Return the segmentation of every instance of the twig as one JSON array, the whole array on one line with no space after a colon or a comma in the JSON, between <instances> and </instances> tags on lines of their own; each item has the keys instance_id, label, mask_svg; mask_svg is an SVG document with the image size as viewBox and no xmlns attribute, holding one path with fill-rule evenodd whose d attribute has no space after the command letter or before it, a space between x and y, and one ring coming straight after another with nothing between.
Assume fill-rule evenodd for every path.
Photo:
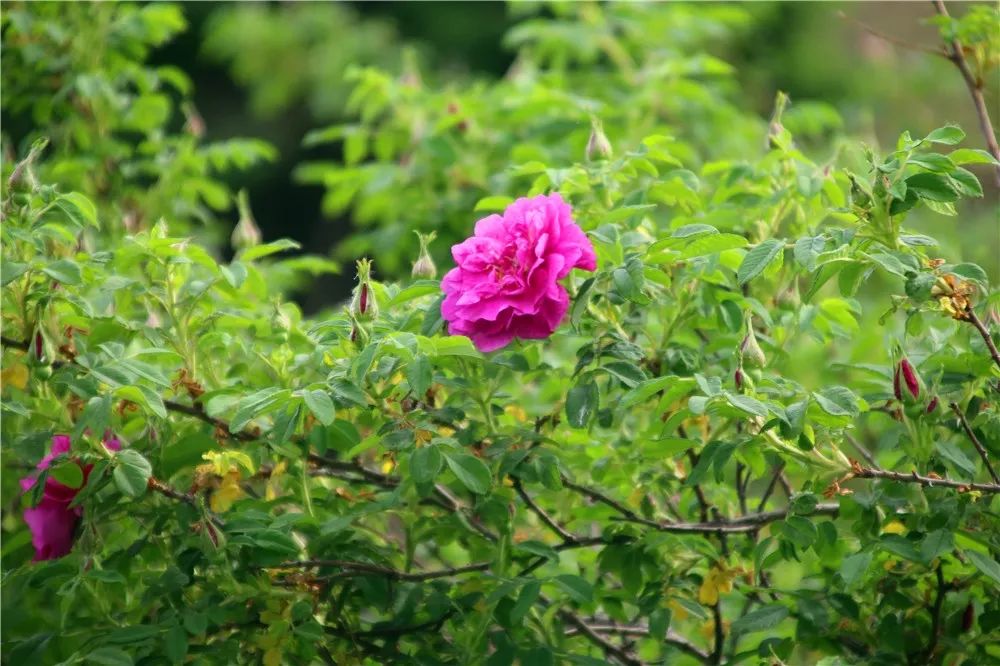
<instances>
[{"instance_id":1,"label":"twig","mask_svg":"<svg viewBox=\"0 0 1000 666\"><path fill-rule=\"evenodd\" d=\"M615 500L594 489L575 483L563 474L562 480L563 485L580 494L594 501L602 503L614 509L625 517L635 522L642 522L642 519L634 512Z\"/></svg>"},{"instance_id":2,"label":"twig","mask_svg":"<svg viewBox=\"0 0 1000 666\"><path fill-rule=\"evenodd\" d=\"M932 627L928 645L925 652L926 659L930 662L939 640L941 615L944 599L947 589L942 570L942 565L939 563L935 570L937 585L937 591L934 604L931 610Z\"/></svg>"},{"instance_id":3,"label":"twig","mask_svg":"<svg viewBox=\"0 0 1000 666\"><path fill-rule=\"evenodd\" d=\"M466 573L484 571L489 569L491 562L481 562L468 565L421 572L406 572L383 566L369 563L341 560L312 559L314 560L301 560L289 561L265 568L270 569L312 568L317 567L333 567L342 569L346 572L359 575L368 574L375 574L396 580L417 582L454 576Z\"/></svg>"},{"instance_id":4,"label":"twig","mask_svg":"<svg viewBox=\"0 0 1000 666\"><path fill-rule=\"evenodd\" d=\"M982 337L995 363L1000 367L1000 352L993 341L988 328L978 317L971 306L965 312L967 319L978 331Z\"/></svg>"},{"instance_id":5,"label":"twig","mask_svg":"<svg viewBox=\"0 0 1000 666\"><path fill-rule=\"evenodd\" d=\"M618 661L628 666L642 666L642 662L633 656L625 649L612 643L575 614L570 611L563 609L558 614L562 619L575 627L578 632L597 646L604 650L605 654L615 657ZM551 602L541 596L542 601L547 605Z\"/></svg>"},{"instance_id":6,"label":"twig","mask_svg":"<svg viewBox=\"0 0 1000 666\"><path fill-rule=\"evenodd\" d=\"M566 530L536 503L534 501L523 487L521 480L516 477L512 477L515 490L531 511L535 513L542 521L547 526L562 539L564 543L577 541L577 537Z\"/></svg>"},{"instance_id":7,"label":"twig","mask_svg":"<svg viewBox=\"0 0 1000 666\"><path fill-rule=\"evenodd\" d=\"M845 434L845 438L852 446L865 460L871 467L878 467L877 462L871 452L857 440L848 434Z\"/></svg>"},{"instance_id":8,"label":"twig","mask_svg":"<svg viewBox=\"0 0 1000 666\"><path fill-rule=\"evenodd\" d=\"M760 512L764 509L768 500L779 480L784 468L784 462L782 462L777 465L770 481L758 504L757 511Z\"/></svg>"},{"instance_id":9,"label":"twig","mask_svg":"<svg viewBox=\"0 0 1000 666\"><path fill-rule=\"evenodd\" d=\"M710 659L710 663L718 665L722 663L724 645L725 643L725 634L722 615L719 601L712 605L714 623L714 647Z\"/></svg>"},{"instance_id":10,"label":"twig","mask_svg":"<svg viewBox=\"0 0 1000 666\"><path fill-rule=\"evenodd\" d=\"M990 484L958 481L953 479L924 476L915 472L907 473L896 472L875 468L866 468L856 464L850 475L856 478L882 479L900 482L915 483L929 487L942 487L955 488L963 492L976 491L995 494L1000 492L1000 484Z\"/></svg>"},{"instance_id":11,"label":"twig","mask_svg":"<svg viewBox=\"0 0 1000 666\"><path fill-rule=\"evenodd\" d=\"M646 637L651 636L649 627L641 625L623 625L607 622L597 622L587 621L590 629L599 634L616 634L626 636L637 636ZM709 655L689 641L675 632L669 630L666 636L661 639L667 643L694 657L703 662L708 663ZM565 636L572 636L581 632L575 628L571 628L566 631Z\"/></svg>"},{"instance_id":12,"label":"twig","mask_svg":"<svg viewBox=\"0 0 1000 666\"><path fill-rule=\"evenodd\" d=\"M946 45L945 55L959 70L965 82L974 103L980 126L990 152L996 160L1000 161L1000 148L993 127L983 93L983 83L972 72L964 55L962 43L956 38ZM951 18L943 0L932 0L937 13L941 16ZM998 186L1000 186L1000 165L996 165L995 170L995 179Z\"/></svg>"},{"instance_id":13,"label":"twig","mask_svg":"<svg viewBox=\"0 0 1000 666\"><path fill-rule=\"evenodd\" d=\"M995 484L1000 485L1000 478L990 462L988 456L987 451L973 431L964 414L957 403L951 401L950 406L952 410L958 418L964 431L975 447Z\"/></svg>"},{"instance_id":14,"label":"twig","mask_svg":"<svg viewBox=\"0 0 1000 666\"><path fill-rule=\"evenodd\" d=\"M658 523L644 519L634 520L623 518L616 518L612 519L626 522L636 522L649 525L660 531L670 533L705 534L726 534L752 532L772 522L786 518L789 514L788 508L772 511L749 514L732 519L701 522L695 523ZM839 510L839 504L833 503L822 503L817 505L812 513L822 515L835 515Z\"/></svg>"}]
</instances>

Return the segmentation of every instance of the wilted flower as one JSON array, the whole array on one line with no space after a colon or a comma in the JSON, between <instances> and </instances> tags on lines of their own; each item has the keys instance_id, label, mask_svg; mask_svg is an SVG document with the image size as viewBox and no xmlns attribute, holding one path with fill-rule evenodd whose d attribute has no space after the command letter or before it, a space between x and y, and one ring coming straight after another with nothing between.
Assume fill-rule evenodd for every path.
<instances>
[{"instance_id":1,"label":"wilted flower","mask_svg":"<svg viewBox=\"0 0 1000 666\"><path fill-rule=\"evenodd\" d=\"M558 193L515 200L500 216L495 214L476 222L474 236L452 247L452 254L457 264L443 279L442 286L445 296L441 311L452 335L468 335L479 350L486 352L504 347L514 339L541 339L550 336L561 323L569 306L569 295L560 282L574 267L593 272L596 267L596 257L591 242L573 220L571 208Z\"/></svg>"},{"instance_id":2,"label":"wilted flower","mask_svg":"<svg viewBox=\"0 0 1000 666\"><path fill-rule=\"evenodd\" d=\"M432 279L436 277L437 273L437 268L432 258L429 253L428 246L436 237L436 233L432 231L426 234L415 232L419 240L420 246L418 258L414 263L412 268L411 275L415 278Z\"/></svg>"},{"instance_id":3,"label":"wilted flower","mask_svg":"<svg viewBox=\"0 0 1000 666\"><path fill-rule=\"evenodd\" d=\"M79 488L70 488L50 476L46 478L41 497L37 505L24 510L24 518L32 534L32 543L35 549L34 561L57 559L71 552L77 526L82 515L82 507L69 507L84 485L93 465L80 465L84 481ZM56 435L52 438L51 451L37 465L38 470L46 470L56 457L69 452L71 441L68 435ZM32 476L20 480L22 491L28 492L36 485L37 479ZM102 442L106 448L115 451L120 450L120 442L111 435Z\"/></svg>"}]
</instances>

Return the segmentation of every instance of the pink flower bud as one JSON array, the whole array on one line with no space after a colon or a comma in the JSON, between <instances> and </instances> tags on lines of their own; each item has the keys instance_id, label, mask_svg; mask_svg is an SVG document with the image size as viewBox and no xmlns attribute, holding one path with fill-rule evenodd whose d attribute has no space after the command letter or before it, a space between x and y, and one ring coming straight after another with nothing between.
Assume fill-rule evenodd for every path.
<instances>
[{"instance_id":1,"label":"pink flower bud","mask_svg":"<svg viewBox=\"0 0 1000 666\"><path fill-rule=\"evenodd\" d=\"M737 389L741 389L743 385L743 375L742 371L739 367L735 372L734 377L735 385Z\"/></svg>"},{"instance_id":2,"label":"pink flower bud","mask_svg":"<svg viewBox=\"0 0 1000 666\"><path fill-rule=\"evenodd\" d=\"M919 398L919 380L914 368L906 358L903 358L900 362L899 366L906 385L913 398Z\"/></svg>"},{"instance_id":3,"label":"pink flower bud","mask_svg":"<svg viewBox=\"0 0 1000 666\"><path fill-rule=\"evenodd\" d=\"M370 277L371 271L371 262L365 258L357 262L357 274L359 283L356 288L354 297L351 304L351 313L355 319L362 322L374 320L378 314L378 308L377 301L372 297Z\"/></svg>"},{"instance_id":4,"label":"pink flower bud","mask_svg":"<svg viewBox=\"0 0 1000 666\"><path fill-rule=\"evenodd\" d=\"M928 405L926 409L926 414L930 414L936 410L939 404L939 400L937 396L934 396Z\"/></svg>"}]
</instances>

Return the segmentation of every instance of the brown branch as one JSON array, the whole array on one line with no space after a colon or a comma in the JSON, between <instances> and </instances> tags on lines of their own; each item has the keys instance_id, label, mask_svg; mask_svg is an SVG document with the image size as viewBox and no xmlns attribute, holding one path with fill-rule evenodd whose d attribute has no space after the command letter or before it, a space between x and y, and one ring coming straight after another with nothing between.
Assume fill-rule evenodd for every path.
<instances>
[{"instance_id":1,"label":"brown branch","mask_svg":"<svg viewBox=\"0 0 1000 666\"><path fill-rule=\"evenodd\" d=\"M959 70L965 82L973 101L981 129L990 152L996 160L1000 161L1000 148L993 127L983 93L983 82L974 75L964 55L963 44L956 38L946 45L945 55ZM934 6L938 15L951 18L943 0L933 0ZM1000 165L995 165L995 181L1000 187Z\"/></svg>"},{"instance_id":2,"label":"brown branch","mask_svg":"<svg viewBox=\"0 0 1000 666\"><path fill-rule=\"evenodd\" d=\"M618 661L627 666L642 666L643 662L633 656L624 648L616 645L603 636L578 616L570 611L563 609L558 613L562 619L575 627L577 631L595 645L601 648L607 655L615 657ZM542 596L541 601L547 605L551 603Z\"/></svg>"},{"instance_id":3,"label":"brown branch","mask_svg":"<svg viewBox=\"0 0 1000 666\"><path fill-rule=\"evenodd\" d=\"M612 519L624 522L636 522L648 525L662 532L688 534L719 534L742 533L755 531L768 524L786 518L790 513L787 508L772 511L749 514L732 519L701 522L695 523L658 523L644 519L634 520L623 518L616 518ZM839 505L835 503L823 503L817 505L812 513L823 515L835 515L839 510Z\"/></svg>"},{"instance_id":4,"label":"brown branch","mask_svg":"<svg viewBox=\"0 0 1000 666\"><path fill-rule=\"evenodd\" d=\"M938 478L920 475L914 471L908 474L875 468L866 468L857 463L850 475L856 478L871 479L879 479L918 484L928 487L940 487L955 488L962 492L975 491L987 493L1000 493L1000 484L990 484L958 481L946 478Z\"/></svg>"},{"instance_id":5,"label":"brown branch","mask_svg":"<svg viewBox=\"0 0 1000 666\"><path fill-rule=\"evenodd\" d=\"M266 569L281 569L325 567L333 567L345 570L340 574L335 574L335 577L349 577L342 574L355 575L375 574L396 580L417 582L454 576L466 573L484 571L489 569L491 562L481 562L468 565L421 572L406 572L379 565L361 562L331 559L304 560L288 561L277 565L266 567Z\"/></svg>"},{"instance_id":6,"label":"brown branch","mask_svg":"<svg viewBox=\"0 0 1000 666\"><path fill-rule=\"evenodd\" d=\"M650 637L651 633L647 626L639 625L621 625L610 622L598 622L588 621L587 623L591 630L599 634L615 634L625 636ZM668 631L667 636L661 637L663 641L673 646L703 662L708 663L709 655L689 641L673 631ZM581 632L577 629L572 627L565 632L565 636L572 636Z\"/></svg>"},{"instance_id":7,"label":"brown branch","mask_svg":"<svg viewBox=\"0 0 1000 666\"><path fill-rule=\"evenodd\" d=\"M988 328L976 314L971 306L965 312L968 321L977 329L984 341L989 351L991 356L998 367L1000 367L1000 351L993 341Z\"/></svg>"},{"instance_id":8,"label":"brown branch","mask_svg":"<svg viewBox=\"0 0 1000 666\"><path fill-rule=\"evenodd\" d=\"M569 532L564 528L533 500L524 488L520 479L516 477L512 477L514 488L517 493L525 503L528 508L537 515L542 522L551 530L561 538L564 543L577 541L577 537Z\"/></svg>"},{"instance_id":9,"label":"brown branch","mask_svg":"<svg viewBox=\"0 0 1000 666\"><path fill-rule=\"evenodd\" d=\"M981 458L995 484L1000 485L1000 478L990 462L985 448L973 431L964 414L957 403L951 401L950 406L952 410L957 416L964 431L973 444Z\"/></svg>"},{"instance_id":10,"label":"brown branch","mask_svg":"<svg viewBox=\"0 0 1000 666\"><path fill-rule=\"evenodd\" d=\"M562 480L563 485L580 494L594 501L602 503L614 509L624 517L634 522L642 522L643 520L634 512L615 500L594 489L575 483L563 474Z\"/></svg>"},{"instance_id":11,"label":"brown branch","mask_svg":"<svg viewBox=\"0 0 1000 666\"><path fill-rule=\"evenodd\" d=\"M925 652L926 659L930 662L936 649L940 636L940 632L941 614L945 595L947 591L947 585L944 578L942 570L942 565L939 563L935 570L937 589L934 605L930 612L932 621L930 640Z\"/></svg>"}]
</instances>

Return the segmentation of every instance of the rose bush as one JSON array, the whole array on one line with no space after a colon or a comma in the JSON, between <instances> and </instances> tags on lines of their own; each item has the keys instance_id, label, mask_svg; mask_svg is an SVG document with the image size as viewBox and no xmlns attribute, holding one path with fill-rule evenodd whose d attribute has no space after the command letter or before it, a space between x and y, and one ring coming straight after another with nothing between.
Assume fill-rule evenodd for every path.
<instances>
[{"instance_id":1,"label":"rose bush","mask_svg":"<svg viewBox=\"0 0 1000 666\"><path fill-rule=\"evenodd\" d=\"M932 236L996 214L996 193L983 188L999 161L954 124L903 132L891 147L811 131L817 119L780 95L768 120L741 108L731 67L703 50L748 19L739 7L667 4L553 5L550 14L524 14L508 35L518 60L506 79L431 84L372 67L352 72L351 123L317 131L305 141L342 143L344 160L303 165L300 175L327 188L327 207L370 227L338 250L359 254L356 292L342 307L305 317L287 289L335 266L327 258L284 255L295 243L258 238L249 201L220 180L216 167L247 166L270 153L257 142L204 144L181 73L147 64L148 51L183 27L180 11L167 5L40 6L5 7L4 111L27 111L35 128L4 159L2 202L3 490L2 649L9 663L376 664L990 663L999 659L1000 587L998 269L994 257L981 266ZM995 63L996 44L982 22L995 8L942 22L945 38L969 40L983 74Z\"/></svg>"}]
</instances>

